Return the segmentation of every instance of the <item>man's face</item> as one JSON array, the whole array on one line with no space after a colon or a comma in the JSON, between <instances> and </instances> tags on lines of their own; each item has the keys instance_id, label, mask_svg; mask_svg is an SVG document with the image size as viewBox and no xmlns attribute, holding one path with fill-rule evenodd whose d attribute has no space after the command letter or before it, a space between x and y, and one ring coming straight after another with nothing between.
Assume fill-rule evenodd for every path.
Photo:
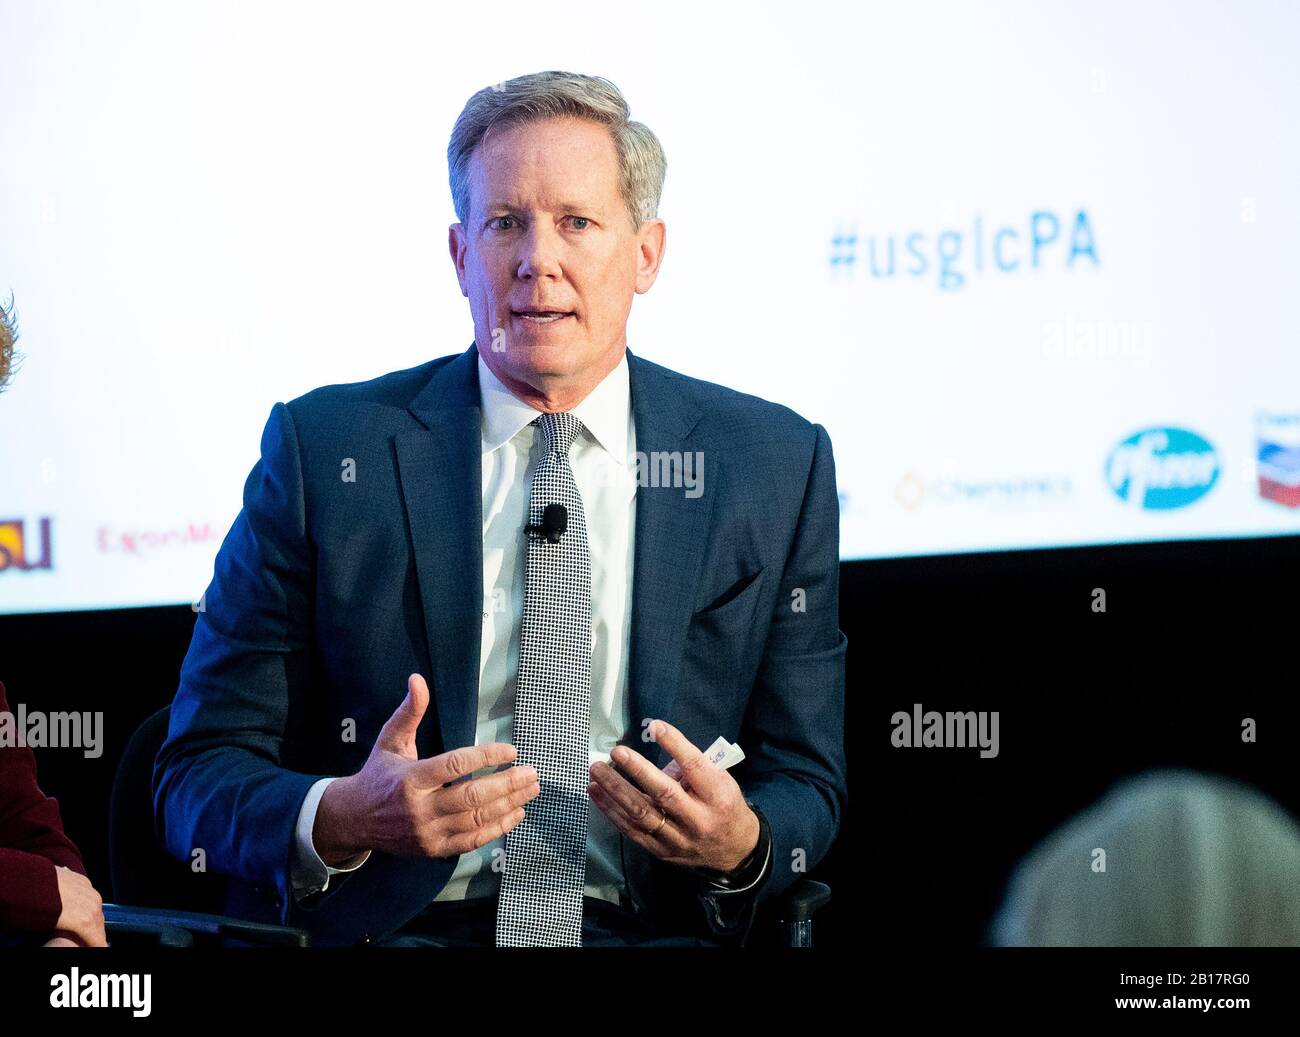
<instances>
[{"instance_id":1,"label":"man's face","mask_svg":"<svg viewBox=\"0 0 1300 1037\"><path fill-rule=\"evenodd\" d=\"M493 128L475 151L470 163L471 199L468 221L451 227L449 244L463 293L470 301L478 350L488 367L515 393L575 403L619 363L626 345L626 325L633 294L647 291L656 277L665 239L663 220L647 220L634 230L621 194L615 145L606 126L584 120L564 118Z\"/></svg>"}]
</instances>

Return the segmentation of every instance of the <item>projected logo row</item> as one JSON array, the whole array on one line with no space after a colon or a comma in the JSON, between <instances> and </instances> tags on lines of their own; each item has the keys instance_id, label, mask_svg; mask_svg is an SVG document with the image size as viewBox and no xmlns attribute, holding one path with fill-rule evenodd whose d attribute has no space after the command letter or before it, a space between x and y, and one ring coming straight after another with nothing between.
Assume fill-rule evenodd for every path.
<instances>
[{"instance_id":1,"label":"projected logo row","mask_svg":"<svg viewBox=\"0 0 1300 1037\"><path fill-rule=\"evenodd\" d=\"M96 550L103 554L151 560L161 552L172 549L217 543L218 539L209 522L194 522L184 526L165 529L129 529L100 526L95 535ZM20 519L0 520L0 571L54 569L52 521L51 516L43 516L30 525Z\"/></svg>"},{"instance_id":2,"label":"projected logo row","mask_svg":"<svg viewBox=\"0 0 1300 1037\"><path fill-rule=\"evenodd\" d=\"M1115 497L1133 510L1166 511L1187 507L1209 494L1220 480L1223 464L1212 442L1193 430L1176 427L1150 427L1136 431L1114 446L1105 460L1102 476ZM916 511L929 500L941 502L1047 502L1064 499L1072 493L1070 477L1057 473L1007 479L963 480L955 477L926 480L909 471L895 486L895 499L905 510ZM1257 416L1256 478L1259 498L1288 508L1300 510L1300 414Z\"/></svg>"},{"instance_id":3,"label":"projected logo row","mask_svg":"<svg viewBox=\"0 0 1300 1037\"><path fill-rule=\"evenodd\" d=\"M1187 507L1209 494L1219 482L1223 467L1218 452L1208 438L1186 428L1161 426L1140 429L1119 442L1106 458L1103 476L1116 499L1137 510L1165 511ZM1049 475L1012 479L974 481L946 478L929 483L910 472L895 486L896 501L909 512L919 509L931 496L943 502L963 501L1038 502L1068 498L1072 487L1067 475ZM1263 500L1291 509L1300 509L1300 414L1257 416L1257 492ZM0 520L0 572L16 570L51 570L54 566L52 519L43 515L31 527L22 519ZM166 548L208 543L215 539L208 523L192 523L185 528L160 531L116 531L100 526L96 541L100 553L145 557ZM841 508L848 506L851 495L841 494Z\"/></svg>"}]
</instances>

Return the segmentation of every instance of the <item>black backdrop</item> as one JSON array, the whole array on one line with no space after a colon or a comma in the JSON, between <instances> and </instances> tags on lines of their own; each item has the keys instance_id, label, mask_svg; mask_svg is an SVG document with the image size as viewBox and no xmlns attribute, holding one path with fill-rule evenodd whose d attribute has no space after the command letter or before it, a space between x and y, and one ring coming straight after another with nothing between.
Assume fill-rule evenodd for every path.
<instances>
[{"instance_id":1,"label":"black backdrop","mask_svg":"<svg viewBox=\"0 0 1300 1037\"><path fill-rule=\"evenodd\" d=\"M1300 537L1010 552L846 563L841 568L841 625L849 640L846 720L850 807L831 855L810 874L831 884L834 898L817 924L818 943L835 947L858 943L969 947L978 943L1015 861L1048 831L1094 800L1118 778L1157 765L1193 766L1247 779L1300 814L1300 768L1296 766L1297 672L1300 667ZM137 724L171 699L196 616L189 606L0 617L0 674L12 706L24 701L29 709L105 711L104 753L94 761L71 749L37 751L42 787L59 800L66 827L83 852L94 883L111 900L106 841L109 794L118 757ZM919 702L927 709L999 710L1001 750L995 759L980 759L977 752L892 748L890 716ZM1258 743L1242 744L1239 724L1248 715L1258 721ZM1106 612L1093 611L1095 587L1106 591Z\"/></svg>"}]
</instances>

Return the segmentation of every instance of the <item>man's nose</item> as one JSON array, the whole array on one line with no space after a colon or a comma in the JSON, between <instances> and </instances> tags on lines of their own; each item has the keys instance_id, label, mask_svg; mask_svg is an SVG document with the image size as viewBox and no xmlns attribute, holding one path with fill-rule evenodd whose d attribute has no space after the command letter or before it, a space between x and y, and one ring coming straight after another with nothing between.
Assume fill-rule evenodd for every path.
<instances>
[{"instance_id":1,"label":"man's nose","mask_svg":"<svg viewBox=\"0 0 1300 1037\"><path fill-rule=\"evenodd\" d=\"M517 274L521 279L549 277L559 277L561 273L559 258L561 242L559 231L542 220L534 220L528 233L522 238Z\"/></svg>"}]
</instances>

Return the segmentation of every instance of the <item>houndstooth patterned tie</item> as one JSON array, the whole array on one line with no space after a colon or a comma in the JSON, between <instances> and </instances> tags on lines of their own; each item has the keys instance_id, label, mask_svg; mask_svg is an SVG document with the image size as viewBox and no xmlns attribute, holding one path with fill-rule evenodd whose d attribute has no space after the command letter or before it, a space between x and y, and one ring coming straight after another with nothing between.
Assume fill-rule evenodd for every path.
<instances>
[{"instance_id":1,"label":"houndstooth patterned tie","mask_svg":"<svg viewBox=\"0 0 1300 1037\"><path fill-rule=\"evenodd\" d=\"M580 946L588 821L590 698L592 639L591 616L591 570L585 516L568 457L568 450L584 425L568 412L543 414L531 423L540 427L545 450L536 467L530 498L530 525L540 525L546 504L561 503L568 511L567 529L556 544L530 532L527 549L525 593L514 716L515 765L533 765L538 772L541 794L525 805L525 818L507 834L496 925L496 946Z\"/></svg>"}]
</instances>

